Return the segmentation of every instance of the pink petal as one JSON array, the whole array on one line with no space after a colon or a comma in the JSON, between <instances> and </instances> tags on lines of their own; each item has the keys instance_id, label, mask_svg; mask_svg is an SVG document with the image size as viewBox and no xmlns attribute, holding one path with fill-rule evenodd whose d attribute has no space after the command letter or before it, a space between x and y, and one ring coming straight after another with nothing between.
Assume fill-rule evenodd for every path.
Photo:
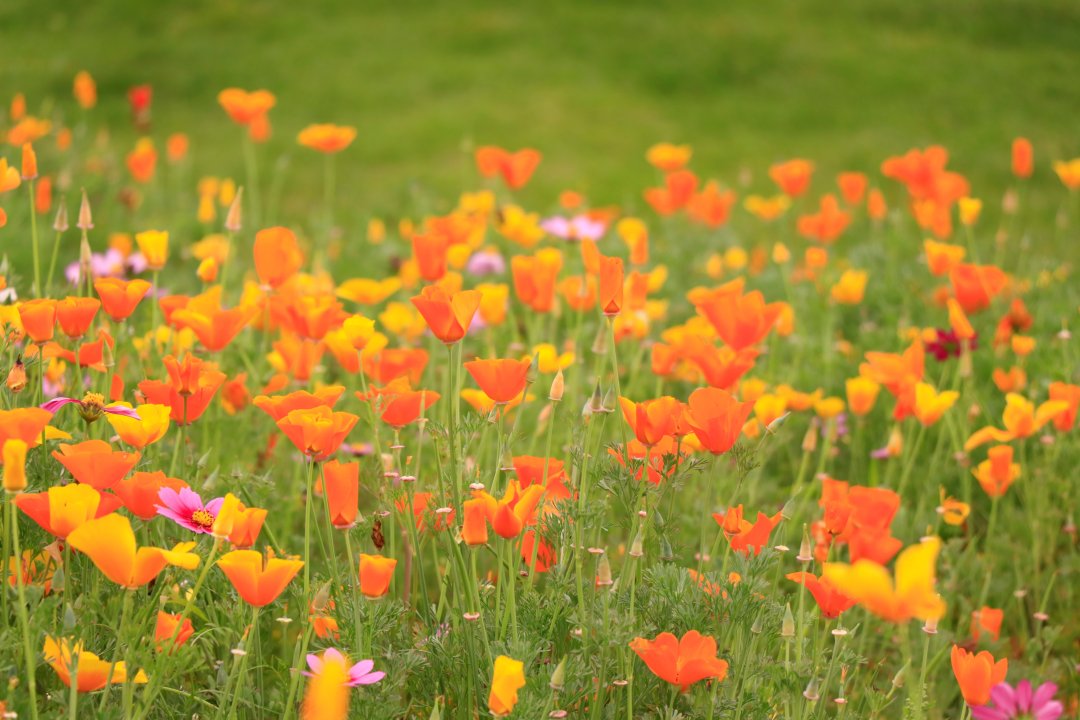
<instances>
[{"instance_id":1,"label":"pink petal","mask_svg":"<svg viewBox=\"0 0 1080 720\"><path fill-rule=\"evenodd\" d=\"M1053 698L1058 689L1057 685L1052 682L1047 682L1040 685L1035 691L1030 705L1029 710L1033 709L1038 710L1044 704ZM1030 682L1028 688L1030 692Z\"/></svg>"},{"instance_id":2,"label":"pink petal","mask_svg":"<svg viewBox=\"0 0 1080 720\"><path fill-rule=\"evenodd\" d=\"M305 657L310 670L317 674L322 671L323 663L322 658L315 654L309 654Z\"/></svg>"},{"instance_id":3,"label":"pink petal","mask_svg":"<svg viewBox=\"0 0 1080 720\"><path fill-rule=\"evenodd\" d=\"M223 497L219 498L216 498L208 502L203 509L211 513L216 518L224 501Z\"/></svg>"},{"instance_id":4,"label":"pink petal","mask_svg":"<svg viewBox=\"0 0 1080 720\"><path fill-rule=\"evenodd\" d=\"M375 684L383 679L386 675L386 672L378 671L369 674L363 677L350 682L350 686Z\"/></svg>"},{"instance_id":5,"label":"pink petal","mask_svg":"<svg viewBox=\"0 0 1080 720\"><path fill-rule=\"evenodd\" d=\"M360 661L355 664L349 669L348 673L351 679L361 678L371 672L374 667L374 661L369 659Z\"/></svg>"},{"instance_id":6,"label":"pink petal","mask_svg":"<svg viewBox=\"0 0 1080 720\"><path fill-rule=\"evenodd\" d=\"M138 420L142 420L135 409L117 405L118 406L110 406L105 408L104 412L115 415L122 416Z\"/></svg>"},{"instance_id":7,"label":"pink petal","mask_svg":"<svg viewBox=\"0 0 1080 720\"><path fill-rule=\"evenodd\" d=\"M1003 682L994 686L991 690L990 695L996 707L1010 716L1017 712L1017 692L1007 683Z\"/></svg>"},{"instance_id":8,"label":"pink petal","mask_svg":"<svg viewBox=\"0 0 1080 720\"><path fill-rule=\"evenodd\" d=\"M54 414L63 406L72 403L79 403L78 400L68 397L61 396L52 399L40 405L40 408Z\"/></svg>"}]
</instances>

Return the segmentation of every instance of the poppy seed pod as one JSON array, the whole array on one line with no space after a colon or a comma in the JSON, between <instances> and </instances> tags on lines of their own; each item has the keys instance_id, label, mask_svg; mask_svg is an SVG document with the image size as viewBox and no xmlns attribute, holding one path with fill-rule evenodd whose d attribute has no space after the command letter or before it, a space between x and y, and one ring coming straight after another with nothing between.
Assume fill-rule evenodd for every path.
<instances>
[{"instance_id":1,"label":"poppy seed pod","mask_svg":"<svg viewBox=\"0 0 1080 720\"><path fill-rule=\"evenodd\" d=\"M58 206L53 225L54 232L61 233L66 232L69 228L68 212L65 203L61 202Z\"/></svg>"},{"instance_id":2,"label":"poppy seed pod","mask_svg":"<svg viewBox=\"0 0 1080 720\"><path fill-rule=\"evenodd\" d=\"M76 226L80 229L85 231L94 228L91 208L86 191L83 188L79 212Z\"/></svg>"}]
</instances>

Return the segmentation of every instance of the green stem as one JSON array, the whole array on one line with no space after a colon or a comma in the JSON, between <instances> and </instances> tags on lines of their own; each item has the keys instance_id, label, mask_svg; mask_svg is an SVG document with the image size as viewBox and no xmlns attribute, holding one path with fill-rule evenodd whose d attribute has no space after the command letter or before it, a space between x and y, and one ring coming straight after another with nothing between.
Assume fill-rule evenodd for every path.
<instances>
[{"instance_id":1,"label":"green stem","mask_svg":"<svg viewBox=\"0 0 1080 720\"><path fill-rule=\"evenodd\" d=\"M16 575L17 597L17 611L23 643L23 650L28 692L30 703L30 713L32 720L38 720L38 709L36 687L36 661L31 640L26 604L25 586L22 572L17 570ZM15 504L9 495L8 510L8 519L11 529L15 557L21 562L22 555L20 542Z\"/></svg>"},{"instance_id":2,"label":"green stem","mask_svg":"<svg viewBox=\"0 0 1080 720\"><path fill-rule=\"evenodd\" d=\"M34 179L30 179L27 183L30 215L31 223L31 235L34 278L33 293L34 297L41 297L41 287L40 254L38 233L37 226L37 215L35 205Z\"/></svg>"}]
</instances>

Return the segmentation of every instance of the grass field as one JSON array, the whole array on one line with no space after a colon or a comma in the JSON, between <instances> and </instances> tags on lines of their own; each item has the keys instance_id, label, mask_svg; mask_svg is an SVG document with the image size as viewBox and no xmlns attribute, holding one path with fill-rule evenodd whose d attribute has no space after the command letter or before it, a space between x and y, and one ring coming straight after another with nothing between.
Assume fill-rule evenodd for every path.
<instances>
[{"instance_id":1,"label":"grass field","mask_svg":"<svg viewBox=\"0 0 1080 720\"><path fill-rule=\"evenodd\" d=\"M932 143L945 144L976 187L1008 173L1008 143L1024 134L1036 144L1039 187L1054 185L1048 160L1080 154L1080 146L1068 120L1080 105L1079 7L1070 1L964 0L943 3L878 0L715 2L485 2L425 4L328 0L319 4L201 0L174 4L130 2L58 3L12 0L0 6L0 39L7 59L0 68L0 90L27 90L31 107L67 95L76 70L90 69L108 101L100 111L118 129L128 113L121 94L137 82L153 83L158 133L182 130L191 134L197 170L242 172L234 127L215 108L215 95L223 86L267 87L280 98L271 116L276 134L267 155L289 157L289 172L316 184L322 170L294 145L295 132L310 122L332 121L357 125L360 139L341 163L341 186L350 189L343 212L395 214L416 206L446 206L473 171L467 148L485 143L537 147L545 153L544 165L525 197L541 207L567 186L585 190L597 204L641 205L639 189L654 179L641 154L658 139L692 143L698 172L735 183L743 167L753 170L753 188L766 188L765 164L798 154L818 160L824 185L837 170L875 170L885 155ZM293 183L293 202L304 202L304 182Z\"/></svg>"}]
</instances>

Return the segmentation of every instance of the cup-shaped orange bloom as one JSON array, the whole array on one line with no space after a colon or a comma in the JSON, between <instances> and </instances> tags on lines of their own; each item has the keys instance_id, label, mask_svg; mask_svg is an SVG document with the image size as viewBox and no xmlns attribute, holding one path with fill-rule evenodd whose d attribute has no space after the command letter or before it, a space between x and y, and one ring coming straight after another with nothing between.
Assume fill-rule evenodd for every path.
<instances>
[{"instance_id":1,"label":"cup-shaped orange bloom","mask_svg":"<svg viewBox=\"0 0 1080 720\"><path fill-rule=\"evenodd\" d=\"M429 390L412 390L406 378L398 378L383 388L373 388L368 397L363 396L361 392L356 394L359 399L371 401L380 419L395 428L401 428L419 419L424 412L440 399L440 394Z\"/></svg>"},{"instance_id":2,"label":"cup-shaped orange bloom","mask_svg":"<svg viewBox=\"0 0 1080 720\"><path fill-rule=\"evenodd\" d=\"M263 395L256 396L252 402L257 407L264 411L276 422L284 417L293 410L308 409L323 406L330 408L334 406L345 390L344 386L338 385L320 387L313 393L305 391L297 391L284 395L267 396Z\"/></svg>"},{"instance_id":3,"label":"cup-shaped orange bloom","mask_svg":"<svg viewBox=\"0 0 1080 720\"><path fill-rule=\"evenodd\" d=\"M785 575L786 578L806 587L814 598L823 617L833 619L856 604L856 601L839 591L823 578L819 578L811 573L805 572L795 572Z\"/></svg>"},{"instance_id":4,"label":"cup-shaped orange bloom","mask_svg":"<svg viewBox=\"0 0 1080 720\"><path fill-rule=\"evenodd\" d=\"M971 314L988 307L995 297L1001 293L1009 282L1005 272L993 265L978 265L962 263L953 267L949 274L954 296L966 313Z\"/></svg>"},{"instance_id":5,"label":"cup-shaped orange bloom","mask_svg":"<svg viewBox=\"0 0 1080 720\"><path fill-rule=\"evenodd\" d=\"M852 305L859 305L863 300L869 274L865 271L849 269L845 271L837 282L831 289L830 294L833 301L839 304Z\"/></svg>"},{"instance_id":6,"label":"cup-shaped orange bloom","mask_svg":"<svg viewBox=\"0 0 1080 720\"><path fill-rule=\"evenodd\" d=\"M298 134L297 141L301 145L325 154L331 154L339 152L349 146L355 138L357 133L356 128L349 126L341 126L333 124L313 124L306 127Z\"/></svg>"},{"instance_id":7,"label":"cup-shaped orange bloom","mask_svg":"<svg viewBox=\"0 0 1080 720\"><path fill-rule=\"evenodd\" d=\"M359 557L359 577L361 594L369 598L378 598L383 596L387 593L394 574L397 560L392 558L387 558L380 555L370 555L361 553Z\"/></svg>"},{"instance_id":8,"label":"cup-shaped orange bloom","mask_svg":"<svg viewBox=\"0 0 1080 720\"><path fill-rule=\"evenodd\" d=\"M700 314L711 322L720 338L736 351L756 345L766 337L776 324L783 309L782 303L766 303L760 290L743 294L743 282L741 278L695 296L691 300Z\"/></svg>"},{"instance_id":9,"label":"cup-shaped orange bloom","mask_svg":"<svg viewBox=\"0 0 1080 720\"><path fill-rule=\"evenodd\" d=\"M977 642L984 633L989 635L991 639L996 642L1000 636L1001 627L1004 617L1004 610L983 605L980 609L972 611L970 630L973 640Z\"/></svg>"},{"instance_id":10,"label":"cup-shaped orange bloom","mask_svg":"<svg viewBox=\"0 0 1080 720\"><path fill-rule=\"evenodd\" d=\"M736 194L730 189L721 189L719 184L714 180L706 183L703 189L692 197L687 206L687 211L690 217L706 226L713 229L721 227L728 222L731 211L737 200ZM632 254L631 261L635 262Z\"/></svg>"},{"instance_id":11,"label":"cup-shaped orange bloom","mask_svg":"<svg viewBox=\"0 0 1080 720\"><path fill-rule=\"evenodd\" d=\"M702 680L711 679L722 681L726 676L729 663L717 657L717 646L714 637L701 635L696 629L684 634L681 639L670 633L661 633L653 640L637 637L628 644L655 675L670 684L679 686L681 692L686 692L690 686Z\"/></svg>"},{"instance_id":12,"label":"cup-shaped orange bloom","mask_svg":"<svg viewBox=\"0 0 1080 720\"><path fill-rule=\"evenodd\" d=\"M840 190L845 203L851 206L859 205L862 201L865 195L868 185L868 178L864 173L858 172L845 172L839 174L837 178L837 184Z\"/></svg>"},{"instance_id":13,"label":"cup-shaped orange bloom","mask_svg":"<svg viewBox=\"0 0 1080 720\"><path fill-rule=\"evenodd\" d=\"M600 258L599 279L599 292L598 296L601 312L608 317L618 315L622 308L624 289L624 270L622 258L603 256Z\"/></svg>"},{"instance_id":14,"label":"cup-shaped orange bloom","mask_svg":"<svg viewBox=\"0 0 1080 720\"><path fill-rule=\"evenodd\" d=\"M951 270L962 262L966 254L966 247L959 245L954 245L938 242L928 238L924 243L924 251L930 272L937 277L948 274Z\"/></svg>"},{"instance_id":15,"label":"cup-shaped orange bloom","mask_svg":"<svg viewBox=\"0 0 1080 720\"><path fill-rule=\"evenodd\" d=\"M862 558L852 564L836 563L825 563L822 577L840 592L849 596L872 613L888 621L902 623L914 618L925 620L937 620L944 614L945 604L934 588L936 580L935 565L942 541L935 537L906 548L897 559L895 569L895 580L881 564Z\"/></svg>"},{"instance_id":16,"label":"cup-shaped orange bloom","mask_svg":"<svg viewBox=\"0 0 1080 720\"><path fill-rule=\"evenodd\" d=\"M233 519L232 526L227 535L230 543L237 549L246 549L255 545L268 512L265 508L247 507L239 502Z\"/></svg>"},{"instance_id":17,"label":"cup-shaped orange bloom","mask_svg":"<svg viewBox=\"0 0 1080 720\"><path fill-rule=\"evenodd\" d=\"M630 426L639 442L647 446L652 446L658 443L665 437L673 435L682 411L681 403L673 397L665 396L659 398L636 403L624 397L619 398L620 407L626 421Z\"/></svg>"},{"instance_id":18,"label":"cup-shaped orange bloom","mask_svg":"<svg viewBox=\"0 0 1080 720\"><path fill-rule=\"evenodd\" d=\"M215 395L227 378L224 373L216 369L216 365L205 362L191 355L186 355L182 363L171 355L164 357L164 362L169 378L168 382L152 380L141 381L138 387L150 404L168 405L171 409L171 419L178 424L187 425L197 420L203 414Z\"/></svg>"},{"instance_id":19,"label":"cup-shaped orange bloom","mask_svg":"<svg viewBox=\"0 0 1080 720\"><path fill-rule=\"evenodd\" d=\"M1021 468L1019 464L1013 462L1014 450L1011 445L998 445L988 450L988 458L971 471L989 497L999 497L1005 494L1010 485L1021 476Z\"/></svg>"},{"instance_id":20,"label":"cup-shaped orange bloom","mask_svg":"<svg viewBox=\"0 0 1080 720\"><path fill-rule=\"evenodd\" d=\"M861 417L867 415L873 408L880 390L880 384L869 378L859 376L846 380L846 392L848 408L855 415Z\"/></svg>"},{"instance_id":21,"label":"cup-shaped orange bloom","mask_svg":"<svg viewBox=\"0 0 1080 720\"><path fill-rule=\"evenodd\" d=\"M139 452L129 453L115 450L105 441L93 439L76 444L62 444L52 454L72 475L80 483L102 490L111 488L132 470L142 456Z\"/></svg>"},{"instance_id":22,"label":"cup-shaped orange bloom","mask_svg":"<svg viewBox=\"0 0 1080 720\"><path fill-rule=\"evenodd\" d=\"M50 636L46 636L43 649L45 661L51 666L65 686L70 687L73 671L77 675L76 686L77 691L83 693L95 692L111 684L121 684L128 681L127 669L123 661L112 662L103 660L97 655L84 650L81 643L72 644L66 638L58 640ZM140 684L146 683L149 677L140 669L131 681Z\"/></svg>"},{"instance_id":23,"label":"cup-shaped orange bloom","mask_svg":"<svg viewBox=\"0 0 1080 720\"><path fill-rule=\"evenodd\" d=\"M425 286L420 295L411 298L411 302L424 319L432 333L441 341L448 345L456 343L464 337L479 307L482 295L478 290L465 290L450 294L440 286Z\"/></svg>"},{"instance_id":24,"label":"cup-shaped orange bloom","mask_svg":"<svg viewBox=\"0 0 1080 720\"><path fill-rule=\"evenodd\" d=\"M488 702L489 709L496 718L510 715L518 701L518 692L526 683L524 673L524 663L504 655L500 655L495 660Z\"/></svg>"},{"instance_id":25,"label":"cup-shaped orange bloom","mask_svg":"<svg viewBox=\"0 0 1080 720\"><path fill-rule=\"evenodd\" d=\"M806 192L809 186L814 169L813 163L808 160L797 158L783 162L774 164L769 168L769 177L773 180L783 193L789 197L796 197Z\"/></svg>"},{"instance_id":26,"label":"cup-shaped orange bloom","mask_svg":"<svg viewBox=\"0 0 1080 720\"><path fill-rule=\"evenodd\" d=\"M497 404L507 404L521 397L527 385L531 360L527 358L522 360L505 359L476 360L464 363L465 368L477 383L482 391Z\"/></svg>"},{"instance_id":27,"label":"cup-shaped orange bloom","mask_svg":"<svg viewBox=\"0 0 1080 720\"><path fill-rule=\"evenodd\" d=\"M647 188L644 193L644 200L660 215L671 215L688 205L693 199L698 186L698 178L693 172L687 169L680 169L666 174L663 186Z\"/></svg>"},{"instance_id":28,"label":"cup-shaped orange bloom","mask_svg":"<svg viewBox=\"0 0 1080 720\"><path fill-rule=\"evenodd\" d=\"M713 518L722 528L733 550L743 555L749 555L752 551L754 555L759 555L762 550L768 543L771 532L778 525L782 518L782 512L770 516L758 511L755 522L751 522L745 519L742 504L735 507L730 508L724 513L714 513Z\"/></svg>"},{"instance_id":29,"label":"cup-shaped orange bloom","mask_svg":"<svg viewBox=\"0 0 1080 720\"><path fill-rule=\"evenodd\" d=\"M526 184L539 164L542 157L539 151L528 148L513 152L495 146L482 146L476 150L475 157L477 168L482 176L487 177L501 176L508 187L512 189L519 189Z\"/></svg>"},{"instance_id":30,"label":"cup-shaped orange bloom","mask_svg":"<svg viewBox=\"0 0 1080 720\"><path fill-rule=\"evenodd\" d=\"M189 487L188 483L180 479L168 477L161 470L150 472L137 472L117 483L112 489L116 496L120 498L125 508L134 515L144 520L149 521L158 515L157 507L160 502L159 493L162 488L170 488L177 491Z\"/></svg>"},{"instance_id":31,"label":"cup-shaped orange bloom","mask_svg":"<svg viewBox=\"0 0 1080 720\"><path fill-rule=\"evenodd\" d=\"M939 392L928 383L921 382L916 384L915 393L915 402L914 413L917 419L925 426L930 426L937 422L944 413L954 405L959 396L959 391L945 391Z\"/></svg>"},{"instance_id":32,"label":"cup-shaped orange bloom","mask_svg":"<svg viewBox=\"0 0 1080 720\"><path fill-rule=\"evenodd\" d=\"M328 504L331 524L337 529L349 529L355 524L358 513L359 476L360 466L358 462L340 463L335 459L322 465L325 497Z\"/></svg>"},{"instance_id":33,"label":"cup-shaped orange bloom","mask_svg":"<svg viewBox=\"0 0 1080 720\"><path fill-rule=\"evenodd\" d=\"M63 333L70 338L74 339L83 337L89 329L101 305L100 301L94 298L70 297L56 302L56 319Z\"/></svg>"},{"instance_id":34,"label":"cup-shaped orange bloom","mask_svg":"<svg viewBox=\"0 0 1080 720\"><path fill-rule=\"evenodd\" d=\"M156 651L160 653L168 649L173 650L185 644L194 632L193 624L189 618L185 618L182 626L180 626L180 614L175 614L159 611L156 618L154 638ZM170 649L170 641L172 641Z\"/></svg>"},{"instance_id":35,"label":"cup-shaped orange bloom","mask_svg":"<svg viewBox=\"0 0 1080 720\"><path fill-rule=\"evenodd\" d=\"M252 550L233 550L220 558L216 563L228 578L242 599L249 604L256 607L263 607L273 602L281 594L304 565L304 561L282 558L265 558L260 552Z\"/></svg>"},{"instance_id":36,"label":"cup-shaped orange bloom","mask_svg":"<svg viewBox=\"0 0 1080 720\"><path fill-rule=\"evenodd\" d=\"M701 372L707 384L715 388L730 390L736 385L741 377L754 367L759 351L751 346L737 351L726 345L718 347L695 336L685 349L685 358L694 364Z\"/></svg>"},{"instance_id":37,"label":"cup-shaped orange bloom","mask_svg":"<svg viewBox=\"0 0 1080 720\"><path fill-rule=\"evenodd\" d=\"M141 587L155 578L169 564L192 570L198 566L200 558L190 550L195 546L195 542L181 543L170 550L154 547L137 548L134 534L129 519L114 513L86 522L69 534L67 541L73 548L88 556L108 579L125 588L132 589Z\"/></svg>"},{"instance_id":38,"label":"cup-shaped orange bloom","mask_svg":"<svg viewBox=\"0 0 1080 720\"><path fill-rule=\"evenodd\" d=\"M93 108L97 102L97 90L96 83L91 74L86 71L79 71L75 76L73 83L73 94L77 102L83 110L87 110Z\"/></svg>"},{"instance_id":39,"label":"cup-shaped orange bloom","mask_svg":"<svg viewBox=\"0 0 1080 720\"><path fill-rule=\"evenodd\" d=\"M296 297L279 296L279 300L285 301L281 319L283 324L299 336L309 339L321 339L332 330L342 327L344 320L348 317L339 301L329 294L319 294Z\"/></svg>"},{"instance_id":40,"label":"cup-shaped orange bloom","mask_svg":"<svg viewBox=\"0 0 1080 720\"><path fill-rule=\"evenodd\" d=\"M336 412L325 406L318 406L313 408L293 410L277 422L278 426L300 451L315 461L322 461L337 450L358 421L358 416L343 412Z\"/></svg>"},{"instance_id":41,"label":"cup-shaped orange bloom","mask_svg":"<svg viewBox=\"0 0 1080 720\"><path fill-rule=\"evenodd\" d=\"M964 450L970 450L991 440L1000 443L1006 443L1016 439L1031 437L1048 423L1069 410L1069 402L1064 400L1048 400L1036 407L1033 402L1016 393L1008 393L1006 397L1006 406L1003 412L1004 430L989 425L974 432L965 443Z\"/></svg>"},{"instance_id":42,"label":"cup-shaped orange bloom","mask_svg":"<svg viewBox=\"0 0 1080 720\"><path fill-rule=\"evenodd\" d=\"M515 294L520 301L536 312L549 312L553 309L557 279L563 264L563 254L556 248L545 248L532 255L516 255L511 258L511 271Z\"/></svg>"},{"instance_id":43,"label":"cup-shaped orange bloom","mask_svg":"<svg viewBox=\"0 0 1080 720\"><path fill-rule=\"evenodd\" d=\"M30 447L34 447L40 444L42 434L52 418L52 413L41 408L33 407L31 408L18 408L10 410L0 410L0 447L10 439L20 439Z\"/></svg>"},{"instance_id":44,"label":"cup-shaped orange bloom","mask_svg":"<svg viewBox=\"0 0 1080 720\"><path fill-rule=\"evenodd\" d=\"M51 299L37 299L19 303L18 308L21 324L27 336L35 343L43 343L53 338L56 315L56 301Z\"/></svg>"},{"instance_id":45,"label":"cup-shaped orange bloom","mask_svg":"<svg viewBox=\"0 0 1080 720\"><path fill-rule=\"evenodd\" d=\"M1033 148L1031 142L1027 138L1019 137L1013 140L1011 151L1011 159L1012 171L1015 176L1019 178L1029 178L1033 173L1034 167Z\"/></svg>"},{"instance_id":46,"label":"cup-shaped orange bloom","mask_svg":"<svg viewBox=\"0 0 1080 720\"><path fill-rule=\"evenodd\" d=\"M1075 426L1080 406L1080 385L1057 381L1049 384L1049 400L1065 403L1066 407L1057 414L1053 420L1054 427L1061 432L1067 432Z\"/></svg>"},{"instance_id":47,"label":"cup-shaped orange bloom","mask_svg":"<svg viewBox=\"0 0 1080 720\"><path fill-rule=\"evenodd\" d=\"M94 288L101 300L102 307L106 314L115 321L119 322L130 316L151 289L151 284L145 280L137 279L127 281L117 278L99 278L94 281Z\"/></svg>"},{"instance_id":48,"label":"cup-shaped orange bloom","mask_svg":"<svg viewBox=\"0 0 1080 720\"><path fill-rule=\"evenodd\" d=\"M730 450L737 440L746 421L753 409L753 403L737 401L729 392L715 388L709 387L696 389L690 396L687 405L685 419L704 449L714 454L721 454Z\"/></svg>"},{"instance_id":49,"label":"cup-shaped orange bloom","mask_svg":"<svg viewBox=\"0 0 1080 720\"><path fill-rule=\"evenodd\" d=\"M421 278L428 282L435 282L443 278L447 272L447 258L449 246L447 238L443 233L430 232L414 234L411 239L414 258Z\"/></svg>"},{"instance_id":50,"label":"cup-shaped orange bloom","mask_svg":"<svg viewBox=\"0 0 1080 720\"><path fill-rule=\"evenodd\" d=\"M286 227L275 226L257 231L254 243L254 260L256 273L261 283L272 288L278 288L299 271L303 264L304 258L294 233Z\"/></svg>"},{"instance_id":51,"label":"cup-shaped orange bloom","mask_svg":"<svg viewBox=\"0 0 1080 720\"><path fill-rule=\"evenodd\" d=\"M463 502L463 513L464 517L461 535L466 544L473 546L482 545L488 543L488 521L492 511L486 498L473 498Z\"/></svg>"},{"instance_id":52,"label":"cup-shaped orange bloom","mask_svg":"<svg viewBox=\"0 0 1080 720\"><path fill-rule=\"evenodd\" d=\"M646 153L646 159L649 164L665 172L672 172L685 167L692 157L692 147L688 145L677 145L667 142L663 142L651 146Z\"/></svg>"},{"instance_id":53,"label":"cup-shaped orange bloom","mask_svg":"<svg viewBox=\"0 0 1080 720\"><path fill-rule=\"evenodd\" d=\"M91 486L72 483L67 485L50 487L47 492L19 494L14 500L18 508L48 532L61 539L67 538L71 532L90 520L108 515L121 506L121 499L114 495L100 493Z\"/></svg>"},{"instance_id":54,"label":"cup-shaped orange bloom","mask_svg":"<svg viewBox=\"0 0 1080 720\"><path fill-rule=\"evenodd\" d=\"M219 103L234 122L240 125L249 126L255 119L265 115L276 103L276 98L273 93L263 89L252 91L248 91L238 88L228 88L219 92L217 99Z\"/></svg>"},{"instance_id":55,"label":"cup-shaped orange bloom","mask_svg":"<svg viewBox=\"0 0 1080 720\"><path fill-rule=\"evenodd\" d=\"M169 242L169 233L165 231L149 230L135 234L136 242L147 263L148 268L155 271L163 269L168 260Z\"/></svg>"},{"instance_id":56,"label":"cup-shaped orange bloom","mask_svg":"<svg viewBox=\"0 0 1080 720\"><path fill-rule=\"evenodd\" d=\"M258 312L258 308L254 306L242 306L231 309L218 309L206 312L194 310L189 307L177 309L172 314L170 321L180 328L188 328L192 330L206 349L212 352L220 351L230 344L239 333Z\"/></svg>"},{"instance_id":57,"label":"cup-shaped orange bloom","mask_svg":"<svg viewBox=\"0 0 1080 720\"><path fill-rule=\"evenodd\" d=\"M363 357L364 372L378 384L387 384L398 378L405 377L412 385L419 383L429 359L427 351L419 348L388 348L382 350L373 356L367 355Z\"/></svg>"},{"instance_id":58,"label":"cup-shaped orange bloom","mask_svg":"<svg viewBox=\"0 0 1080 720\"><path fill-rule=\"evenodd\" d=\"M990 691L996 685L1004 681L1008 670L1008 659L995 660L990 652L986 651L974 654L954 644L951 653L951 662L953 671L965 701L969 706L978 707L987 704L990 700Z\"/></svg>"}]
</instances>

